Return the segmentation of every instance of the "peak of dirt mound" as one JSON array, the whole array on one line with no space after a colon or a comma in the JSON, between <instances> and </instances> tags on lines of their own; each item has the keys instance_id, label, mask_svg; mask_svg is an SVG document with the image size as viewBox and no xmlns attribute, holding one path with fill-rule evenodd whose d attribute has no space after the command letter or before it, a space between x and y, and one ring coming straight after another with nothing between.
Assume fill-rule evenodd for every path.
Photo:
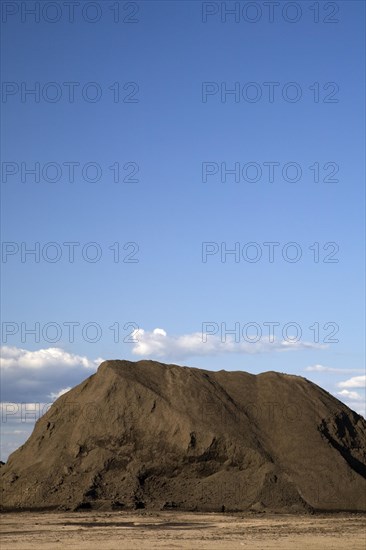
<instances>
[{"instance_id":1,"label":"peak of dirt mound","mask_svg":"<svg viewBox=\"0 0 366 550\"><path fill-rule=\"evenodd\" d=\"M61 507L65 509L110 508L148 508L225 511L242 510L296 512L316 510L366 511L366 421L318 386L301 377L271 372L255 375L244 372L210 371L148 361L104 361L96 373L58 399L37 423L29 440L10 456L8 462L1 469L3 506L24 508Z\"/></svg>"}]
</instances>

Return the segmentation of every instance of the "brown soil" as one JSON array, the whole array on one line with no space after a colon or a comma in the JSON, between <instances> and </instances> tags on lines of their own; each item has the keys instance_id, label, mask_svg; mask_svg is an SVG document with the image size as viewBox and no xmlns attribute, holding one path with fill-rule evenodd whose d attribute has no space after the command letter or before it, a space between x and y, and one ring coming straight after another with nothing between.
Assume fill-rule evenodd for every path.
<instances>
[{"instance_id":1,"label":"brown soil","mask_svg":"<svg viewBox=\"0 0 366 550\"><path fill-rule=\"evenodd\" d=\"M366 423L364 419L318 386L301 377L269 372L254 376L244 372L215 372L148 361L106 361L99 367L98 372L58 399L50 409L37 423L29 440L9 457L8 463L1 468L3 508L30 509L52 507L65 510L115 510L138 509L230 512L241 510L289 512L297 513L318 510L366 511Z\"/></svg>"},{"instance_id":2,"label":"brown soil","mask_svg":"<svg viewBox=\"0 0 366 550\"><path fill-rule=\"evenodd\" d=\"M366 524L365 516L354 514L332 514L319 516L255 514L238 515L171 512L149 513L103 512L98 514L81 512L71 513L18 513L4 514L1 520L2 550L60 550L65 548L79 550L159 550L163 549L208 550L331 550L365 550Z\"/></svg>"}]
</instances>

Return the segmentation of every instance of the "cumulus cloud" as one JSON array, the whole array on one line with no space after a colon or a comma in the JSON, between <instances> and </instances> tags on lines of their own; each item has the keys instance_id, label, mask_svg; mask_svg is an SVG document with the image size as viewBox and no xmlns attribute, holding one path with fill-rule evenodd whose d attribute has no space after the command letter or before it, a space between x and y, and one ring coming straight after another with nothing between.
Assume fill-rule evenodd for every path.
<instances>
[{"instance_id":1,"label":"cumulus cloud","mask_svg":"<svg viewBox=\"0 0 366 550\"><path fill-rule=\"evenodd\" d=\"M268 337L256 337L248 336L245 340L235 341L235 336L227 333L226 338L217 334L206 334L202 332L198 332L177 336L171 336L163 329L157 328L150 332L139 328L133 333L135 344L132 350L133 354L150 358L167 358L176 360L194 356L209 356L234 353L247 354L292 351L308 349L321 349L327 347L324 345L301 341L281 340L271 339Z\"/></svg>"},{"instance_id":2,"label":"cumulus cloud","mask_svg":"<svg viewBox=\"0 0 366 550\"><path fill-rule=\"evenodd\" d=\"M165 330L163 329L157 328L153 330L153 334L156 335L167 336L167 334Z\"/></svg>"},{"instance_id":3,"label":"cumulus cloud","mask_svg":"<svg viewBox=\"0 0 366 550\"><path fill-rule=\"evenodd\" d=\"M341 390L343 391L337 392L337 395L342 396L340 397L346 398L351 400L355 400L357 401L362 400L362 397L358 392L354 391L350 391L345 389Z\"/></svg>"},{"instance_id":4,"label":"cumulus cloud","mask_svg":"<svg viewBox=\"0 0 366 550\"><path fill-rule=\"evenodd\" d=\"M364 376L356 376L344 381L338 383L338 387L343 388L364 388L365 390L366 382L366 375L362 375Z\"/></svg>"},{"instance_id":5,"label":"cumulus cloud","mask_svg":"<svg viewBox=\"0 0 366 550\"><path fill-rule=\"evenodd\" d=\"M51 392L50 394L50 398L53 400L59 399L58 398L66 393L71 390L71 387L67 387L67 388L62 389L57 392Z\"/></svg>"},{"instance_id":6,"label":"cumulus cloud","mask_svg":"<svg viewBox=\"0 0 366 550\"><path fill-rule=\"evenodd\" d=\"M9 402L45 402L56 399L59 395L80 382L95 371L104 359L100 358L93 360L81 355L70 353L60 348L49 348L32 351L16 347L2 346L1 352L2 385L1 392L2 401Z\"/></svg>"},{"instance_id":7,"label":"cumulus cloud","mask_svg":"<svg viewBox=\"0 0 366 550\"><path fill-rule=\"evenodd\" d=\"M69 353L60 348L50 348L31 351L16 347L2 346L1 353L0 364L2 368L17 368L38 369L58 365L56 366L70 367L81 366L87 368L93 368L103 360L99 358L91 362L87 357Z\"/></svg>"},{"instance_id":8,"label":"cumulus cloud","mask_svg":"<svg viewBox=\"0 0 366 550\"><path fill-rule=\"evenodd\" d=\"M322 364L314 364L316 365L309 366L305 368L306 371L317 372L340 373L338 374L357 373L363 372L363 369L358 369L336 368L320 365Z\"/></svg>"},{"instance_id":9,"label":"cumulus cloud","mask_svg":"<svg viewBox=\"0 0 366 550\"><path fill-rule=\"evenodd\" d=\"M337 388L343 388L335 394L338 398L345 402L349 407L357 412L366 418L366 403L364 390L366 385L366 375L363 376L356 376L348 379L337 384ZM361 392L350 389L348 388L360 388Z\"/></svg>"}]
</instances>

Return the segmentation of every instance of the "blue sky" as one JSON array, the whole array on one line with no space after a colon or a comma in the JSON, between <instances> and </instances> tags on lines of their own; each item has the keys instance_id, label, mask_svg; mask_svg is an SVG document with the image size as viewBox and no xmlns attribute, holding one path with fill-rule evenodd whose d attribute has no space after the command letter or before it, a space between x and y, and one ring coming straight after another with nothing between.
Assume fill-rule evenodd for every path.
<instances>
[{"instance_id":1,"label":"blue sky","mask_svg":"<svg viewBox=\"0 0 366 550\"><path fill-rule=\"evenodd\" d=\"M120 2L120 22L113 21L112 2L96 2L98 11L81 1L72 24L63 2L56 2L60 9L40 12L39 22L22 10L21 2L3 2L2 45L2 321L3 371L2 402L7 403L46 403L93 372L100 358L151 358L210 369L246 370L254 373L271 370L303 375L321 385L358 411L364 413L364 236L364 9L364 2L319 2L319 23L314 22L313 2L296 2L289 8L281 1L270 23L265 2L255 2L257 12L241 1L238 17L225 15L225 2ZM33 423L20 423L14 406L3 415L4 441L3 457L23 442ZM289 349L281 331L290 321L302 330L300 339ZM266 333L269 322L276 322L276 341L269 344ZM268 260L268 242L276 242L274 262ZM247 342L258 325L261 332L258 342ZM203 323L211 323L211 332L204 343ZM268 163L274 163L274 181L268 181ZM134 343L122 341L138 326ZM25 170L39 166L39 181ZM221 167L239 170L238 181ZM236 246L240 256L220 255ZM25 331L39 324L39 338ZM239 338L224 334L239 325ZM256 262L248 261L258 249L263 256ZM39 85L39 97L24 92ZM39 246L39 258L24 251ZM326 342L337 326L336 342ZM216 252L202 259L208 245ZM69 336L70 323L75 323L74 339ZM74 262L68 253L74 242ZM299 262L289 260L300 251ZM237 95L220 93L236 89ZM273 102L268 96L272 82ZM255 92L262 97L252 102ZM71 81L75 96L70 98ZM289 338L296 336L290 326Z\"/></svg>"}]
</instances>

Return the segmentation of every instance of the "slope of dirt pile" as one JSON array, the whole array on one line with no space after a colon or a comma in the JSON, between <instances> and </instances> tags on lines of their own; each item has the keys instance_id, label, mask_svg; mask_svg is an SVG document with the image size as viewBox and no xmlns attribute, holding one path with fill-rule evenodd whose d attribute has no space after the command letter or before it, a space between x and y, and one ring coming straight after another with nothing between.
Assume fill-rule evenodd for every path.
<instances>
[{"instance_id":1,"label":"slope of dirt pile","mask_svg":"<svg viewBox=\"0 0 366 550\"><path fill-rule=\"evenodd\" d=\"M64 509L97 508L101 509L146 508L222 511L241 510L295 512L318 510L366 511L366 423L364 419L318 386L301 377L271 372L255 375L244 372L215 372L148 361L116 361L104 361L96 373L58 399L37 423L29 440L10 456L6 465L1 468L3 508L29 508L60 507Z\"/></svg>"}]
</instances>

